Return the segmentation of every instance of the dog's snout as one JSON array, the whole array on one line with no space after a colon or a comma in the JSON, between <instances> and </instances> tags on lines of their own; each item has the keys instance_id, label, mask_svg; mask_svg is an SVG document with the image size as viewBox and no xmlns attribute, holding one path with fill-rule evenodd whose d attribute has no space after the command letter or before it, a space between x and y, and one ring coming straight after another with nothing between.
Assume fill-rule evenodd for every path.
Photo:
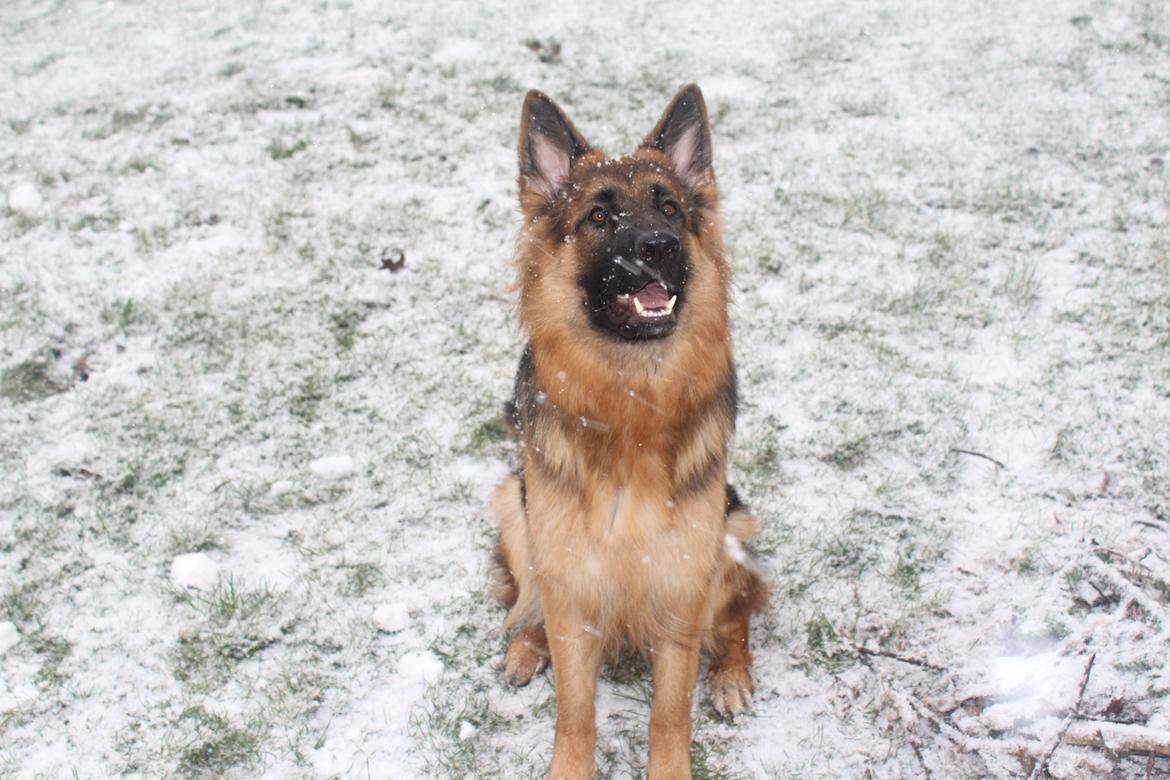
<instances>
[{"instance_id":1,"label":"dog's snout","mask_svg":"<svg viewBox=\"0 0 1170 780\"><path fill-rule=\"evenodd\" d=\"M660 231L651 231L640 234L635 241L635 254L638 259L652 263L660 263L673 259L678 256L680 249L679 239L672 233Z\"/></svg>"}]
</instances>

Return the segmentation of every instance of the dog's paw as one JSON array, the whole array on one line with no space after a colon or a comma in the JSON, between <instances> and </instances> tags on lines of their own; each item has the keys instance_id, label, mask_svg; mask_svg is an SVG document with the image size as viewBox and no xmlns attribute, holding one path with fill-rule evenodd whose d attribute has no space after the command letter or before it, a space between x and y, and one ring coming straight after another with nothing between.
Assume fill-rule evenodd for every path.
<instances>
[{"instance_id":1,"label":"dog's paw","mask_svg":"<svg viewBox=\"0 0 1170 780\"><path fill-rule=\"evenodd\" d=\"M518 687L528 684L534 676L544 670L548 663L548 654L525 639L518 637L509 646L506 653L504 664L504 677L509 684Z\"/></svg>"},{"instance_id":2,"label":"dog's paw","mask_svg":"<svg viewBox=\"0 0 1170 780\"><path fill-rule=\"evenodd\" d=\"M708 675L708 688L712 703L716 711L724 717L732 717L742 712L750 706L753 688L750 671L746 666L731 666L711 669Z\"/></svg>"}]
</instances>

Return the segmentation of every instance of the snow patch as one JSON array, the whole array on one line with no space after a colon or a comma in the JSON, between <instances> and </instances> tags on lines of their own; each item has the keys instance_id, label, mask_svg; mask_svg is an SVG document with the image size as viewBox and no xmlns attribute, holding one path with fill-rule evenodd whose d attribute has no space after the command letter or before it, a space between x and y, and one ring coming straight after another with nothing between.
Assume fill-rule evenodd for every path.
<instances>
[{"instance_id":1,"label":"snow patch","mask_svg":"<svg viewBox=\"0 0 1170 780\"><path fill-rule=\"evenodd\" d=\"M475 41L466 39L453 39L441 45L432 56L433 61L440 65L450 65L475 59L481 50L480 44Z\"/></svg>"},{"instance_id":2,"label":"snow patch","mask_svg":"<svg viewBox=\"0 0 1170 780\"><path fill-rule=\"evenodd\" d=\"M342 479L352 475L356 472L356 464L350 456L343 454L328 456L319 458L310 463L309 467L311 472L316 476L323 479L332 480Z\"/></svg>"},{"instance_id":3,"label":"snow patch","mask_svg":"<svg viewBox=\"0 0 1170 780\"><path fill-rule=\"evenodd\" d=\"M373 621L379 630L386 633L396 633L405 629L408 624L408 617L407 608L404 603L398 602L397 603L381 605L374 610Z\"/></svg>"},{"instance_id":4,"label":"snow patch","mask_svg":"<svg viewBox=\"0 0 1170 780\"><path fill-rule=\"evenodd\" d=\"M271 497L276 498L292 492L295 488L295 483L290 480L280 480L272 483L267 494Z\"/></svg>"},{"instance_id":5,"label":"snow patch","mask_svg":"<svg viewBox=\"0 0 1170 780\"><path fill-rule=\"evenodd\" d=\"M1083 659L1062 656L1054 651L1028 656L1008 656L992 659L988 665L988 683L998 701L983 712L982 719L991 729L1008 730L1020 724L1034 722L1053 713L1063 711L1073 705L1082 673Z\"/></svg>"},{"instance_id":6,"label":"snow patch","mask_svg":"<svg viewBox=\"0 0 1170 780\"><path fill-rule=\"evenodd\" d=\"M29 182L21 182L14 186L8 193L8 207L14 212L26 215L32 215L40 211L44 204L43 198L33 183Z\"/></svg>"},{"instance_id":7,"label":"snow patch","mask_svg":"<svg viewBox=\"0 0 1170 780\"><path fill-rule=\"evenodd\" d=\"M220 573L219 565L204 553L190 553L177 556L172 562L170 572L172 583L177 587L184 589L211 590L218 584Z\"/></svg>"},{"instance_id":8,"label":"snow patch","mask_svg":"<svg viewBox=\"0 0 1170 780\"><path fill-rule=\"evenodd\" d=\"M4 654L9 650L20 642L21 638L15 624L9 621L0 623L0 655Z\"/></svg>"},{"instance_id":9,"label":"snow patch","mask_svg":"<svg viewBox=\"0 0 1170 780\"><path fill-rule=\"evenodd\" d=\"M399 660L397 669L399 676L409 679L422 681L428 683L436 681L445 669L441 660L431 653L426 651L414 651L406 654Z\"/></svg>"}]
</instances>

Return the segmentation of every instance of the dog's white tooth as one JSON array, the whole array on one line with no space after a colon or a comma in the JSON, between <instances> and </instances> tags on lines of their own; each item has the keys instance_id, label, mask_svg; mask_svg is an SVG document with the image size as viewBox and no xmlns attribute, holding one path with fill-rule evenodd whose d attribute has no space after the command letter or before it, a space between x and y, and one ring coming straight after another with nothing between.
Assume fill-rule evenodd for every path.
<instances>
[{"instance_id":1,"label":"dog's white tooth","mask_svg":"<svg viewBox=\"0 0 1170 780\"><path fill-rule=\"evenodd\" d=\"M621 300L628 300L630 296L629 294L621 294L616 297Z\"/></svg>"},{"instance_id":2,"label":"dog's white tooth","mask_svg":"<svg viewBox=\"0 0 1170 780\"><path fill-rule=\"evenodd\" d=\"M667 313L671 313L674 307L677 300L677 295L674 295L669 299L665 308Z\"/></svg>"},{"instance_id":3,"label":"dog's white tooth","mask_svg":"<svg viewBox=\"0 0 1170 780\"><path fill-rule=\"evenodd\" d=\"M635 308L638 315L641 316L645 315L646 310L640 301L636 296L634 299Z\"/></svg>"}]
</instances>

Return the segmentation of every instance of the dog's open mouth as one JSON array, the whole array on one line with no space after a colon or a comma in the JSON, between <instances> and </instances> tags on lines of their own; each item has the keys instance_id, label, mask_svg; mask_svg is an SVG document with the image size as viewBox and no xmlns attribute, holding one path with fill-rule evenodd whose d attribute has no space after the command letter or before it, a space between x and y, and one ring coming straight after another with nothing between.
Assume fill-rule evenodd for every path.
<instances>
[{"instance_id":1,"label":"dog's open mouth","mask_svg":"<svg viewBox=\"0 0 1170 780\"><path fill-rule=\"evenodd\" d=\"M627 338L655 338L667 335L673 331L677 323L676 310L678 295L672 293L658 281L651 281L632 293L617 295L610 299L607 310L612 323L619 334Z\"/></svg>"}]
</instances>

